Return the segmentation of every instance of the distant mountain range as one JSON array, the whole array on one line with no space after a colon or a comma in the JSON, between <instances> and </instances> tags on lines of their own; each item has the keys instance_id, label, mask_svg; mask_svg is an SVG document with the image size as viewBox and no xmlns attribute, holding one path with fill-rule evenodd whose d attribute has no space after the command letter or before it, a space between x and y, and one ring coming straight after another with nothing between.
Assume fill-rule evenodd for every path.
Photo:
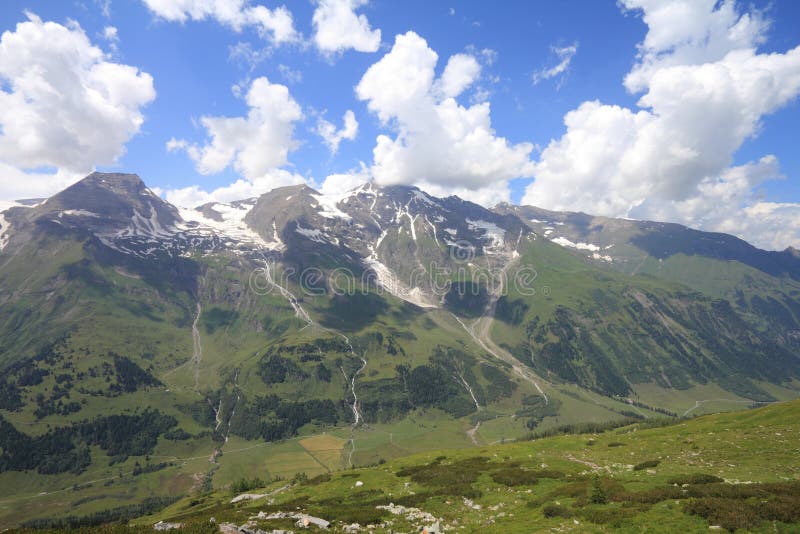
<instances>
[{"instance_id":1,"label":"distant mountain range","mask_svg":"<svg viewBox=\"0 0 800 534\"><path fill-rule=\"evenodd\" d=\"M183 210L156 196L136 175L95 173L47 200L20 202L0 212L0 489L0 501L34 495L18 513L0 506L0 526L66 509L55 497L37 494L75 485L82 501L69 511L89 509L103 499L124 504L150 496L223 486L256 469L274 476L372 463L422 449L483 444L564 423L699 412L800 397L800 252L765 252L729 235L696 231L676 224L614 219L502 204L490 210L455 197L435 198L414 187L365 185L338 196L323 195L306 186L283 187L256 198ZM337 440L322 458L315 449L291 449L289 439L323 434ZM126 492L99 488L95 480L110 480ZM236 452L259 446L262 454ZM12 482L28 473L24 487Z\"/></svg>"}]
</instances>

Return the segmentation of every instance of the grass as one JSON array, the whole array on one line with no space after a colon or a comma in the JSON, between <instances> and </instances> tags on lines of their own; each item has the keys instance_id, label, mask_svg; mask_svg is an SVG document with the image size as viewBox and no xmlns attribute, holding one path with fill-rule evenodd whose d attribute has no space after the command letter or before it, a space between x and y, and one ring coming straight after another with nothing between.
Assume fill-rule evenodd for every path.
<instances>
[{"instance_id":1,"label":"grass","mask_svg":"<svg viewBox=\"0 0 800 534\"><path fill-rule=\"evenodd\" d=\"M741 412L710 415L658 428L625 427L590 436L570 435L469 449L431 451L388 462L375 467L341 471L301 483L273 496L269 502L251 502L235 507L224 504L230 493L212 494L205 499L207 510L190 511L186 500L160 513L134 522L139 525L151 524L160 519L179 519L200 524L212 514L244 520L259 511L300 510L334 521L338 527L359 519L377 524L376 532L417 529L425 522L390 513L375 507L391 502L422 509L452 528L486 532L524 532L568 528L591 532L612 529L624 531L704 532L713 524L731 530L742 528L755 532L792 531L800 526L800 451L798 444L800 400ZM277 489L279 481L263 489ZM611 443L625 443L620 447L607 447Z\"/></svg>"}]
</instances>

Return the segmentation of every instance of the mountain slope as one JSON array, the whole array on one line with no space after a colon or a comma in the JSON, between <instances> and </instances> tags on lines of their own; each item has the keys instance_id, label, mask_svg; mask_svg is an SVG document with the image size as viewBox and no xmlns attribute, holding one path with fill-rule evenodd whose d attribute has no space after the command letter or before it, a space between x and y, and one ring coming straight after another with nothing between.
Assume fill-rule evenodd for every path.
<instances>
[{"instance_id":1,"label":"mountain slope","mask_svg":"<svg viewBox=\"0 0 800 534\"><path fill-rule=\"evenodd\" d=\"M312 474L399 457L440 446L472 447L561 424L729 408L797 396L799 329L797 282L783 271L775 275L737 261L735 268L754 279L739 298L727 281L634 274L551 241L516 212L494 212L455 197L436 199L415 188L364 185L342 196L324 196L304 186L277 189L256 199L178 210L152 193L136 175L96 173L48 200L3 211L0 269L0 416L6 435L0 449L0 526L65 508L60 494L75 485L74 514L115 507L149 497L223 487L253 471L283 477L300 470Z\"/></svg>"},{"instance_id":2,"label":"mountain slope","mask_svg":"<svg viewBox=\"0 0 800 534\"><path fill-rule=\"evenodd\" d=\"M798 456L795 437L800 406L797 401L739 413L715 415L653 428L640 424L608 430L572 429L569 435L487 447L477 451L436 450L379 466L292 481L258 482L248 492L251 498L232 503L235 492L221 491L177 503L156 515L133 521L145 529L161 520L199 529L213 516L217 522L267 529L291 529L306 514L331 522L334 529L357 523L375 532L418 531L437 523L443 528L487 532L527 532L554 529L648 531L708 532L709 528L745 529L749 532L792 531L800 522Z\"/></svg>"}]
</instances>

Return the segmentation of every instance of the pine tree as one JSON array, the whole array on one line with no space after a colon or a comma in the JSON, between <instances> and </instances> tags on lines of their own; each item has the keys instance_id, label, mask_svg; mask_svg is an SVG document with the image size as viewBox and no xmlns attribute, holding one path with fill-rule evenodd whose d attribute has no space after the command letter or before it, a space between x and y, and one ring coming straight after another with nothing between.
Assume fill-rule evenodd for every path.
<instances>
[{"instance_id":1,"label":"pine tree","mask_svg":"<svg viewBox=\"0 0 800 534\"><path fill-rule=\"evenodd\" d=\"M596 504L607 504L607 497L603 488L600 481L599 475L595 475L593 482L591 494L589 499L591 503Z\"/></svg>"}]
</instances>

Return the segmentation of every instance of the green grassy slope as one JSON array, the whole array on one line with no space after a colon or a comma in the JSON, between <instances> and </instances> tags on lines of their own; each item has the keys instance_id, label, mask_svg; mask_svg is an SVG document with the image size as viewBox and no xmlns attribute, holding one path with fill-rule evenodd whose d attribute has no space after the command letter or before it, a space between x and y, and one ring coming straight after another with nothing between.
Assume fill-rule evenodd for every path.
<instances>
[{"instance_id":1,"label":"green grassy slope","mask_svg":"<svg viewBox=\"0 0 800 534\"><path fill-rule=\"evenodd\" d=\"M613 529L628 532L704 532L714 525L733 530L790 532L800 528L800 450L797 439L800 402L796 401L742 412L712 415L654 428L641 424L623 427L596 434L566 435L468 450L443 450L417 455L373 467L338 472L302 482L277 481L252 492L272 495L241 505L230 505L231 492L214 492L178 502L157 515L136 520L135 524L150 525L161 519L185 523L187 532L212 532L209 518L242 524L260 512L304 512L331 520L335 531L352 522L377 525L374 532L413 531L431 522L420 514L410 519L407 513L396 515L377 507L391 503L416 508L439 519L443 525L472 532L525 532L562 529L590 532ZM287 528L286 520L255 520L259 528Z\"/></svg>"},{"instance_id":2,"label":"green grassy slope","mask_svg":"<svg viewBox=\"0 0 800 534\"><path fill-rule=\"evenodd\" d=\"M492 334L494 340L545 378L576 383L603 393L626 397L638 392L643 403L658 405L641 384L684 390L713 383L731 394L750 400L775 400L775 396L759 386L755 381L762 380L794 388L792 381L800 372L797 343L791 333L800 327L800 316L762 294L743 297L760 303L761 313L754 313L747 304L740 305L736 300L712 298L675 283L649 276L631 276L595 266L571 252L544 240L535 240L524 253L517 268L532 266L536 272L534 295L522 291L514 285L515 271L511 270L509 292L498 303Z\"/></svg>"}]
</instances>

